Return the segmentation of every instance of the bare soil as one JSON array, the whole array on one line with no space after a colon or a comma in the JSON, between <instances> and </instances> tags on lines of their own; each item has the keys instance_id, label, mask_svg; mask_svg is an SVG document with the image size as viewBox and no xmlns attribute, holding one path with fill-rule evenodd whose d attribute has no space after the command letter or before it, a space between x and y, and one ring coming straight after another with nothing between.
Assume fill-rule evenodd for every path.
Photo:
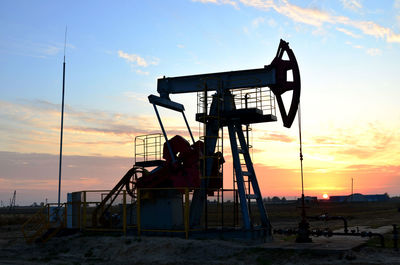
<instances>
[{"instance_id":1,"label":"bare soil","mask_svg":"<svg viewBox=\"0 0 400 265\"><path fill-rule=\"evenodd\" d=\"M364 244L355 249L343 251L329 251L329 246L326 250L316 249L304 245L299 248L286 247L294 244L294 236L275 236L275 246L270 243L253 243L223 240L203 240L163 237L143 237L116 235L90 235L79 233L72 235L53 238L44 244L26 244L22 235L19 224L13 224L9 219L0 226L0 264L400 264L400 253L392 249L390 244L391 236L388 226L394 223L400 224L400 214L395 203L384 204L338 205L322 205L313 206L309 209L310 215L316 215L329 208L330 215L340 215L348 217L350 227L358 227L365 230L386 226L386 230L381 228L382 233L386 233L387 248L378 247L373 240L363 239ZM296 216L298 212L295 205L267 205L273 226L282 228L295 226L298 221ZM339 221L331 222L311 222L311 226L330 227L340 229L343 224ZM333 238L314 238L314 241L323 246L332 243Z\"/></svg>"}]
</instances>

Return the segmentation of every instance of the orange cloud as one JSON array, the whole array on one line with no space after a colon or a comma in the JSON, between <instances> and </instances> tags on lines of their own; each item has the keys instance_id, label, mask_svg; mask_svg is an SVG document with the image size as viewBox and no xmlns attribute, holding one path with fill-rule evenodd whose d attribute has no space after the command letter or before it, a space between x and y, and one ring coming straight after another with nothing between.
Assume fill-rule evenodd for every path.
<instances>
[{"instance_id":1,"label":"orange cloud","mask_svg":"<svg viewBox=\"0 0 400 265\"><path fill-rule=\"evenodd\" d=\"M284 134L276 133L266 133L265 135L260 137L260 140L271 141L275 141L287 143L290 143L295 141L295 139Z\"/></svg>"},{"instance_id":2,"label":"orange cloud","mask_svg":"<svg viewBox=\"0 0 400 265\"><path fill-rule=\"evenodd\" d=\"M133 144L136 136L153 133L160 133L159 125L155 116L132 115L96 110L77 109L67 105L65 113L64 128L64 154L81 154L88 155L94 153L100 153L104 155L117 155L132 156ZM3 150L11 150L19 152L34 152L59 153L60 105L49 102L36 100L34 101L24 101L17 103L0 101L0 113L4 125L0 127L0 134ZM174 119L167 117L163 120L169 138L179 134L189 139L189 135L183 119L178 122Z\"/></svg>"},{"instance_id":3,"label":"orange cloud","mask_svg":"<svg viewBox=\"0 0 400 265\"><path fill-rule=\"evenodd\" d=\"M0 151L0 186L0 194L2 200L6 201L8 196L10 195L6 193L17 189L18 203L30 204L34 201L44 201L45 196L53 203L56 199L58 187L58 155L31 153L26 153L4 152ZM65 201L67 192L82 190L107 189L111 189L129 168L133 167L133 158L125 157L80 156L71 156L65 155L63 159L62 184L62 195ZM37 197L38 194L42 194L41 198Z\"/></svg>"}]
</instances>

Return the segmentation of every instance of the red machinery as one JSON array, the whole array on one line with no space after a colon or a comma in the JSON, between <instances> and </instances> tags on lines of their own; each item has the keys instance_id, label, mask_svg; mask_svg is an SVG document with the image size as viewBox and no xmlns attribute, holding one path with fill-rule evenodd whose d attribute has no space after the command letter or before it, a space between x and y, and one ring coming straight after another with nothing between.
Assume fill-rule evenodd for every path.
<instances>
[{"instance_id":1,"label":"red machinery","mask_svg":"<svg viewBox=\"0 0 400 265\"><path fill-rule=\"evenodd\" d=\"M125 187L128 193L134 198L136 198L136 189L141 188L147 189L154 188L188 188L191 190L200 188L200 178L202 175L202 160L204 144L201 140L191 144L181 136L177 135L169 140L170 146L175 159L172 158L166 142L163 146L163 159L158 167L149 172L143 167L135 166L126 173L125 175L96 208L92 216L92 220L93 226L97 226L98 219L102 225L107 225L108 221L105 217L108 210L120 192ZM221 166L225 162L221 153L216 153L215 156L218 161L215 161L213 169L213 175L218 177L210 179L209 193L222 188L222 175L218 174Z\"/></svg>"},{"instance_id":2,"label":"red machinery","mask_svg":"<svg viewBox=\"0 0 400 265\"><path fill-rule=\"evenodd\" d=\"M203 146L203 142L199 141L192 145L182 137L178 135L169 140L174 155L177 159L174 163L165 142L163 149L163 157L165 160L165 165L157 168L151 172L138 179L136 185L137 188L160 188L173 187L178 188L183 187L198 188L200 185L200 159L202 155Z\"/></svg>"}]
</instances>

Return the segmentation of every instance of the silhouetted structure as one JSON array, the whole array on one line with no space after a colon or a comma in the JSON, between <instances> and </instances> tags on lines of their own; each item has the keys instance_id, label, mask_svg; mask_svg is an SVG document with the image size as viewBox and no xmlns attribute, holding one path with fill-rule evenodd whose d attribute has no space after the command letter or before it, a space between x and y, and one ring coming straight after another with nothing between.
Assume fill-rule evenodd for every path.
<instances>
[{"instance_id":1,"label":"silhouetted structure","mask_svg":"<svg viewBox=\"0 0 400 265\"><path fill-rule=\"evenodd\" d=\"M389 198L388 194L381 194L369 195L365 195L358 193L356 193L352 195L340 196L330 196L329 201L332 202L372 202L385 201L389 200Z\"/></svg>"}]
</instances>

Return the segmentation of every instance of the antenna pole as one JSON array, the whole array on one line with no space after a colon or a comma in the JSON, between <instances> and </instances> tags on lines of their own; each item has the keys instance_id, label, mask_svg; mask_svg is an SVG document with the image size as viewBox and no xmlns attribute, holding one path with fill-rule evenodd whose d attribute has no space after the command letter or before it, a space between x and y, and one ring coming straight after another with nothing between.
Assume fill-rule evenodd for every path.
<instances>
[{"instance_id":1,"label":"antenna pole","mask_svg":"<svg viewBox=\"0 0 400 265\"><path fill-rule=\"evenodd\" d=\"M63 70L63 74L62 93L62 100L61 117L61 121L60 140L60 147L59 166L59 176L58 195L58 208L60 208L60 201L61 185L61 181L62 161L62 155L63 135L63 130L64 110L64 105L65 85L65 65L66 67L65 58L66 44L67 32L67 28L66 26L65 33L64 51Z\"/></svg>"}]
</instances>

